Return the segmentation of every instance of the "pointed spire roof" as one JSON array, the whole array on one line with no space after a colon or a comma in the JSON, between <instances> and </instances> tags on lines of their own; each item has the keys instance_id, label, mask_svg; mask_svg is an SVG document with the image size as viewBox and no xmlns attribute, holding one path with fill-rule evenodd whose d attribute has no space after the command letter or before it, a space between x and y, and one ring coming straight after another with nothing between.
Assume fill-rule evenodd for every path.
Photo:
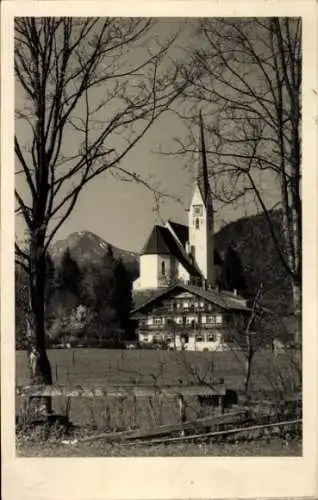
<instances>
[{"instance_id":1,"label":"pointed spire roof","mask_svg":"<svg viewBox=\"0 0 318 500\"><path fill-rule=\"evenodd\" d=\"M155 225L147 241L142 250L140 255L172 255L179 261L188 272L190 276L199 277L201 276L201 272L195 263L191 262L184 248L177 243L176 239L168 228L157 225Z\"/></svg>"},{"instance_id":2,"label":"pointed spire roof","mask_svg":"<svg viewBox=\"0 0 318 500\"><path fill-rule=\"evenodd\" d=\"M210 194L210 187L208 175L206 152L204 134L203 119L201 110L199 116L200 122L200 126L199 149L199 158L197 174L197 182L200 188L204 203L207 204L208 199Z\"/></svg>"},{"instance_id":3,"label":"pointed spire roof","mask_svg":"<svg viewBox=\"0 0 318 500\"><path fill-rule=\"evenodd\" d=\"M153 254L170 255L171 252L165 240L163 228L161 226L155 225L147 241L142 250L141 255L149 254Z\"/></svg>"}]
</instances>

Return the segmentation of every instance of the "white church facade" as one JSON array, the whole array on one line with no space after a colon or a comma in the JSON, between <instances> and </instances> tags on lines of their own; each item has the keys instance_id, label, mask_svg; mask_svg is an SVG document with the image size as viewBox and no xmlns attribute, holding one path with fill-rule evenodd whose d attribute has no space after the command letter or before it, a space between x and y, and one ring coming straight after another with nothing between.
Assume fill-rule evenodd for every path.
<instances>
[{"instance_id":1,"label":"white church facade","mask_svg":"<svg viewBox=\"0 0 318 500\"><path fill-rule=\"evenodd\" d=\"M242 325L242 321L251 313L245 299L232 292L222 291L222 261L215 247L214 236L214 216L212 195L209 181L202 118L200 114L200 154L188 215L188 226L167 220L165 225L154 225L140 255L140 277L132 284L135 296L140 292L150 292L146 300L133 309L131 317L136 323L137 334L140 345L151 344L165 345L175 349L223 351L233 345L233 334L236 324Z\"/></svg>"},{"instance_id":2,"label":"white church facade","mask_svg":"<svg viewBox=\"0 0 318 500\"><path fill-rule=\"evenodd\" d=\"M163 288L177 282L194 284L205 280L208 285L214 288L218 286L221 276L221 259L214 246L214 215L211 190L208 177L202 118L200 114L200 153L196 177L188 214L188 226L168 220L164 226L155 225L140 254L140 275L133 284L133 291Z\"/></svg>"}]
</instances>

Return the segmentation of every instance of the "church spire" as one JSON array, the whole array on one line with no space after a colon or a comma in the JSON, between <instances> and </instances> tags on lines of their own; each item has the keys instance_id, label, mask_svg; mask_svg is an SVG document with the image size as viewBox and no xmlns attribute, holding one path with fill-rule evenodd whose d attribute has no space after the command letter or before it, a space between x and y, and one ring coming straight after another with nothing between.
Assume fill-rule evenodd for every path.
<instances>
[{"instance_id":1,"label":"church spire","mask_svg":"<svg viewBox=\"0 0 318 500\"><path fill-rule=\"evenodd\" d=\"M200 126L199 149L199 157L197 173L197 182L200 188L203 199L205 204L207 203L209 196L210 192L210 188L208 176L206 153L204 134L203 119L201 110L199 116Z\"/></svg>"},{"instance_id":2,"label":"church spire","mask_svg":"<svg viewBox=\"0 0 318 500\"><path fill-rule=\"evenodd\" d=\"M195 185L190 205L189 214L189 245L193 256L194 254L195 261L205 280L213 287L215 283L214 254L214 215L213 210L212 195L209 182L205 140L204 133L203 118L200 111L199 118L199 151L196 166L196 176Z\"/></svg>"}]
</instances>

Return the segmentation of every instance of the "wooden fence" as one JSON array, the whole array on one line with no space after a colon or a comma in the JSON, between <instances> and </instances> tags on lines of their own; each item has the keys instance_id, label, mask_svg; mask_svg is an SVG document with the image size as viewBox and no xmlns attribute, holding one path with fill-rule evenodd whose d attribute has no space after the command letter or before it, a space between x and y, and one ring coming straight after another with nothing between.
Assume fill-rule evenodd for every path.
<instances>
[{"instance_id":1,"label":"wooden fence","mask_svg":"<svg viewBox=\"0 0 318 500\"><path fill-rule=\"evenodd\" d=\"M173 398L177 401L179 410L179 421L172 424L156 425L155 427L139 428L113 432L105 432L64 442L70 444L100 439L111 442L115 441L128 444L134 442L146 440L150 444L165 442L173 442L181 440L194 440L225 436L231 434L239 434L243 432L253 432L267 429L288 428L294 428L302 425L301 415L290 415L280 418L261 409L260 413L256 418L251 408L236 406L224 414L224 400L226 396L226 388L223 383L209 386L205 385L182 385L166 386L144 385L109 385L105 387L93 387L37 386L33 385L16 387L16 395L23 398L59 397L71 398L75 397L94 398L115 398L132 397L137 399L157 397ZM211 400L217 403L217 412L204 417L191 420L186 419L185 397L195 397ZM275 402L267 402L270 406L275 406Z\"/></svg>"},{"instance_id":2,"label":"wooden fence","mask_svg":"<svg viewBox=\"0 0 318 500\"><path fill-rule=\"evenodd\" d=\"M167 386L163 385L158 386L154 385L136 385L128 384L108 385L105 387L92 387L88 388L79 386L75 387L59 386L42 386L33 385L16 387L16 395L23 398L60 397L71 398L75 397L94 398L121 398L125 397L137 399L150 399L154 397L158 398L173 398L177 401L180 422L186 422L186 407L185 398L196 397L202 401L207 400L213 403L219 414L224 414L224 404L226 393L226 388L223 382L209 385L171 385Z\"/></svg>"}]
</instances>

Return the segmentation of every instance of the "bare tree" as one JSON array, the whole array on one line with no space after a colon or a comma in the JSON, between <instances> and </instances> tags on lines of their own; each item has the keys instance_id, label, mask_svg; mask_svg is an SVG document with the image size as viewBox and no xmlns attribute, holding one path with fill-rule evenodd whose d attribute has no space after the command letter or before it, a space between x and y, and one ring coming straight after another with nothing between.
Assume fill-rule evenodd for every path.
<instances>
[{"instance_id":1,"label":"bare tree","mask_svg":"<svg viewBox=\"0 0 318 500\"><path fill-rule=\"evenodd\" d=\"M45 348L45 322L46 254L56 233L72 212L82 190L91 180L108 170L124 181L135 180L151 189L150 184L136 173L125 169L120 162L145 134L151 125L170 105L182 89L177 86L178 71L169 58L169 51L180 31L181 25L163 41L156 37L155 21L143 18L29 18L15 18L15 72L17 89L24 98L16 100L16 128L15 143L16 165L16 210L23 218L26 229L26 245L16 242L16 262L24 268L28 275L29 291L28 336L32 349L31 378L34 383L52 384L51 370Z\"/></svg>"},{"instance_id":2,"label":"bare tree","mask_svg":"<svg viewBox=\"0 0 318 500\"><path fill-rule=\"evenodd\" d=\"M299 390L301 377L301 358L299 350L294 348L294 344L292 340L295 335L289 327L287 327L283 319L276 313L266 307L266 301L264 297L267 291L260 282L254 297L250 304L249 312L242 315L236 315L229 317L229 329L226 338L226 342L239 361L244 365L244 376L243 385L245 396L249 394L251 387L251 381L253 374L256 374L256 367L258 367L257 378L263 378L267 383L271 381L271 388L276 390L275 383L275 377L280 379L280 382L285 384L286 394L291 388L290 379L297 380L297 390ZM284 362L279 361L275 361L277 354L277 345L279 345L282 353ZM262 369L257 364L256 356L261 361Z\"/></svg>"},{"instance_id":3,"label":"bare tree","mask_svg":"<svg viewBox=\"0 0 318 500\"><path fill-rule=\"evenodd\" d=\"M302 229L301 178L301 76L302 72L301 55L301 18L255 18L237 19L227 18L223 19L203 19L198 22L198 47L188 51L188 60L183 66L184 77L191 85L186 88L185 94L186 102L193 101L193 108L187 104L186 118L197 116L198 102L205 116L208 143L207 152L210 157L211 173L217 180L216 196L227 204L236 202L247 195L255 199L259 208L264 212L268 227L269 235L273 240L280 260L291 280L294 311L299 312L301 303L302 257L301 239ZM272 217L274 207L280 207L283 215L281 234L276 233ZM269 202L265 175L272 185L278 186L278 203ZM186 145L183 140L180 152L194 151L190 139Z\"/></svg>"},{"instance_id":4,"label":"bare tree","mask_svg":"<svg viewBox=\"0 0 318 500\"><path fill-rule=\"evenodd\" d=\"M228 336L229 345L234 345L235 348L239 347L244 356L244 381L243 383L245 396L249 391L253 365L254 357L257 352L269 342L269 337L267 332L263 330L264 325L261 324L262 310L261 306L262 296L262 286L260 285L255 295L250 308L250 312L246 315L234 315L229 319L230 325Z\"/></svg>"}]
</instances>

